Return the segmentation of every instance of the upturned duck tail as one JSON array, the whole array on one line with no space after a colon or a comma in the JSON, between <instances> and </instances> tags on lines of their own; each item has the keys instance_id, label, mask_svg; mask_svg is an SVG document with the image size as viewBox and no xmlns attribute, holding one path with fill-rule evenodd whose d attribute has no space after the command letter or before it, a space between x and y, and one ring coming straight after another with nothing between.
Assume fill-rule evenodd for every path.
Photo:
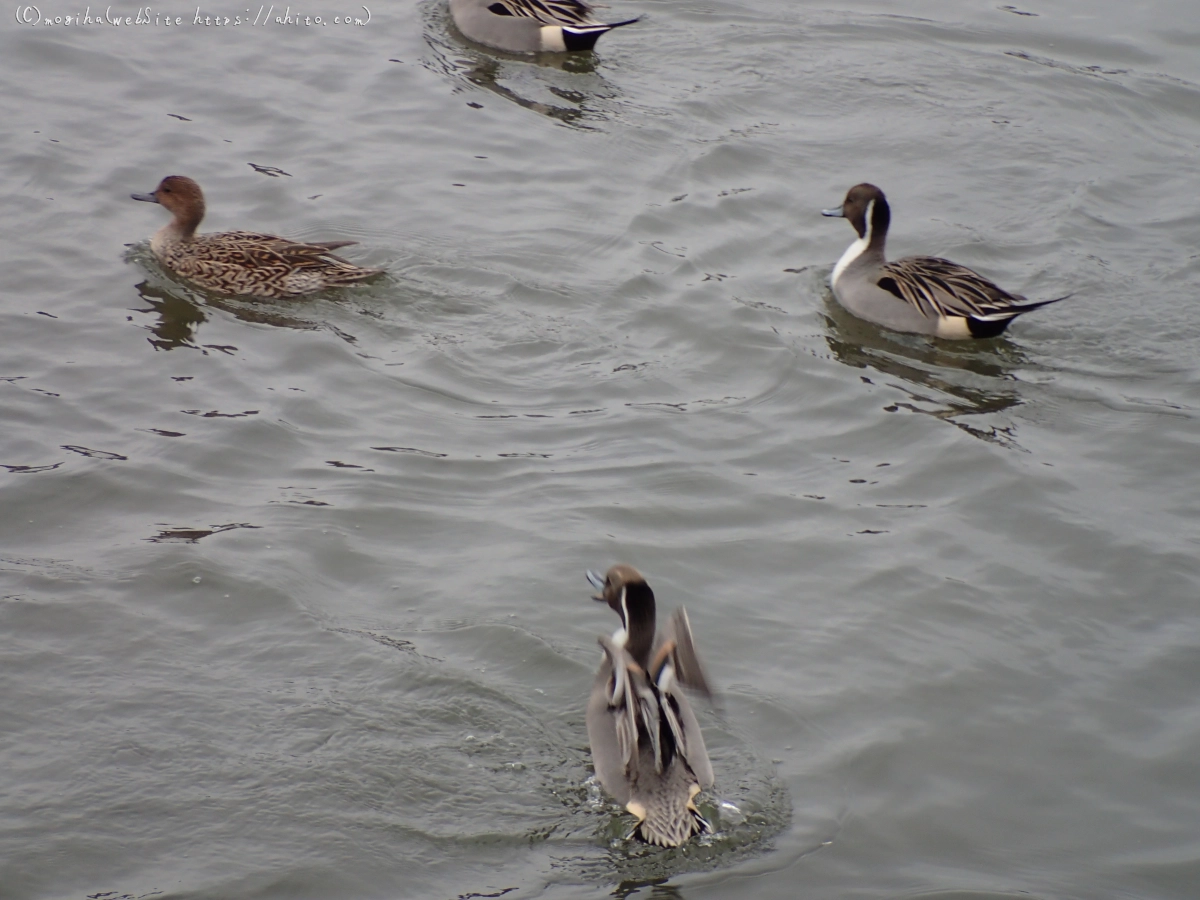
<instances>
[{"instance_id":1,"label":"upturned duck tail","mask_svg":"<svg viewBox=\"0 0 1200 900\"><path fill-rule=\"evenodd\" d=\"M666 847L679 847L695 834L712 832L712 825L700 812L693 801L700 788L693 782L685 793L679 790L669 791L648 799L645 805L631 799L626 808L640 819L635 828L637 836L649 844Z\"/></svg>"}]
</instances>

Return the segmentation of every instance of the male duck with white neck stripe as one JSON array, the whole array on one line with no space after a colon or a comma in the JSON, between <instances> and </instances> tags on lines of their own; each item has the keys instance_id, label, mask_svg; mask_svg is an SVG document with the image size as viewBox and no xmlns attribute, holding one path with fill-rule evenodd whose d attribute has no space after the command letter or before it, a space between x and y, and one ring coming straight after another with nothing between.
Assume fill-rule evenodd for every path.
<instances>
[{"instance_id":1,"label":"male duck with white neck stripe","mask_svg":"<svg viewBox=\"0 0 1200 900\"><path fill-rule=\"evenodd\" d=\"M966 267L938 257L914 256L888 262L884 254L891 211L882 189L865 182L850 189L841 208L823 210L822 215L846 218L859 235L835 265L831 278L833 293L840 304L856 316L896 331L924 334L947 339L989 338L1001 335L1017 316L1071 296L1038 301L1004 291L985 277Z\"/></svg>"},{"instance_id":2,"label":"male duck with white neck stripe","mask_svg":"<svg viewBox=\"0 0 1200 900\"><path fill-rule=\"evenodd\" d=\"M600 36L616 28L636 22L637 18L607 23L594 19L592 6L582 0L449 0L449 8L456 27L469 40L497 49L515 53L592 51Z\"/></svg>"},{"instance_id":3,"label":"male duck with white neck stripe","mask_svg":"<svg viewBox=\"0 0 1200 900\"><path fill-rule=\"evenodd\" d=\"M621 618L621 626L611 638L598 638L604 654L587 707L586 721L597 778L607 791L638 819L631 832L647 842L666 847L678 847L695 834L713 830L694 803L697 793L714 785L713 771L696 717L679 686L686 686L710 698L712 693L697 656L688 618L682 607L676 609L661 631L657 631L655 595L640 573L630 565L612 565L604 578L589 570L587 578L601 593L593 599L607 603Z\"/></svg>"}]
</instances>

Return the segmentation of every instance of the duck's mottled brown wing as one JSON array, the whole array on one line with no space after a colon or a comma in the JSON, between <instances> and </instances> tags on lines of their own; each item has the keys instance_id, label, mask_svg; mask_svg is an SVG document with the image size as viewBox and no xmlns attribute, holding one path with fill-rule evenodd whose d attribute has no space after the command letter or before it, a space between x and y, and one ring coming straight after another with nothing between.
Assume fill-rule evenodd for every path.
<instances>
[{"instance_id":1,"label":"duck's mottled brown wing","mask_svg":"<svg viewBox=\"0 0 1200 900\"><path fill-rule=\"evenodd\" d=\"M330 250L355 242L337 241L314 244L294 241L267 234L248 232L228 232L199 236L193 241L172 247L167 261L178 273L202 286L219 292L277 298L318 291L331 286L348 284L378 275L383 270L362 268L334 254Z\"/></svg>"}]
</instances>

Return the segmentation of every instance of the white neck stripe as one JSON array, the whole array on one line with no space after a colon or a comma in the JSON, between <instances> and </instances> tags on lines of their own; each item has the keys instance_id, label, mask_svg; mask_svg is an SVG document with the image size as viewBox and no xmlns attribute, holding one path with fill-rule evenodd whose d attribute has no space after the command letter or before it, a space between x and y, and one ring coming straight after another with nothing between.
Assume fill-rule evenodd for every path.
<instances>
[{"instance_id":1,"label":"white neck stripe","mask_svg":"<svg viewBox=\"0 0 1200 900\"><path fill-rule=\"evenodd\" d=\"M854 261L866 251L870 244L872 238L874 198L868 204L866 211L865 230L864 235L853 242L843 254L835 266L831 278L831 283L836 284L843 273Z\"/></svg>"},{"instance_id":2,"label":"white neck stripe","mask_svg":"<svg viewBox=\"0 0 1200 900\"><path fill-rule=\"evenodd\" d=\"M627 593L627 589L624 585L622 588L620 604L622 622L622 626L614 635L614 642L620 646L625 647L628 641L629 619L626 600Z\"/></svg>"}]
</instances>

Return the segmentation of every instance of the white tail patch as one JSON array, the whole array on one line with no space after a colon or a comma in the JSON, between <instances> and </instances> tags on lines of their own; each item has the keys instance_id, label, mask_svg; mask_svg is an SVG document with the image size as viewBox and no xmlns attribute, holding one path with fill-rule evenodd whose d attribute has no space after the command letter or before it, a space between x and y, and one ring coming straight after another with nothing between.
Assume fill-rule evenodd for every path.
<instances>
[{"instance_id":1,"label":"white tail patch","mask_svg":"<svg viewBox=\"0 0 1200 900\"><path fill-rule=\"evenodd\" d=\"M959 316L938 316L936 336L945 339L964 339L972 337L967 318Z\"/></svg>"},{"instance_id":2,"label":"white tail patch","mask_svg":"<svg viewBox=\"0 0 1200 900\"><path fill-rule=\"evenodd\" d=\"M540 28L541 36L541 46L542 50L550 52L565 52L567 48L563 36L563 30L561 26L544 26Z\"/></svg>"}]
</instances>

